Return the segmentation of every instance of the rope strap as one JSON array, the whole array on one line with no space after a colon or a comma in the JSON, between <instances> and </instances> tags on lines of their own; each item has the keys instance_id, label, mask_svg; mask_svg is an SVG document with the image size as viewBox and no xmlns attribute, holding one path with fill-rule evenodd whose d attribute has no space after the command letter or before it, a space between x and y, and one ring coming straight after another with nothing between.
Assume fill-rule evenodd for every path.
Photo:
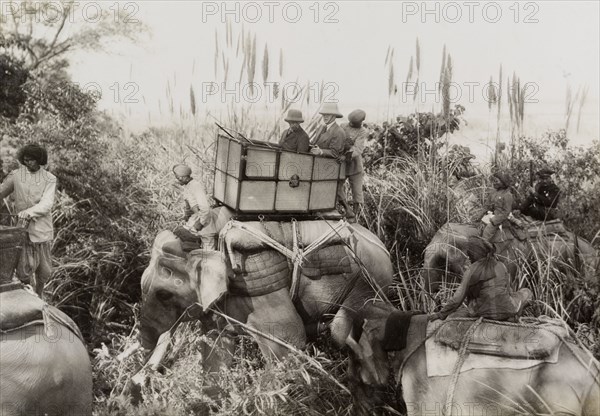
<instances>
[{"instance_id":1,"label":"rope strap","mask_svg":"<svg viewBox=\"0 0 600 416\"><path fill-rule=\"evenodd\" d=\"M446 397L446 401L443 414L450 416L452 415L452 405L455 391L461 369L466 357L467 348L476 329L483 322L483 317L481 317L471 325L464 336L458 353L458 357L453 370L453 373Z\"/></svg>"},{"instance_id":2,"label":"rope strap","mask_svg":"<svg viewBox=\"0 0 600 416\"><path fill-rule=\"evenodd\" d=\"M299 231L296 220L292 218L292 250L288 248L259 230L244 223L234 220L230 220L221 232L220 243L221 251L224 247L223 238L231 228L236 228L244 231L253 237L284 255L293 262L292 283L290 293L293 302L296 298L299 285L299 272L304 262L304 258L321 247L341 230L347 226L346 220L341 220L304 249L299 246ZM232 241L226 242L231 263L234 265Z\"/></svg>"}]
</instances>

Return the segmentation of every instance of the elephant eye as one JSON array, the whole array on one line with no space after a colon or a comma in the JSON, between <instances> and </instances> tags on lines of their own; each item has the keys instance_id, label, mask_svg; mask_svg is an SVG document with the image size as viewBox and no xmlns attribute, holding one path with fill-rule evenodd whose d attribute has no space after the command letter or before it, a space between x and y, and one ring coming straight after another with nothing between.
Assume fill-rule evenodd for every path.
<instances>
[{"instance_id":1,"label":"elephant eye","mask_svg":"<svg viewBox=\"0 0 600 416\"><path fill-rule=\"evenodd\" d=\"M173 293L165 290L158 290L156 293L156 298L161 302L165 302L172 298L173 297Z\"/></svg>"}]
</instances>

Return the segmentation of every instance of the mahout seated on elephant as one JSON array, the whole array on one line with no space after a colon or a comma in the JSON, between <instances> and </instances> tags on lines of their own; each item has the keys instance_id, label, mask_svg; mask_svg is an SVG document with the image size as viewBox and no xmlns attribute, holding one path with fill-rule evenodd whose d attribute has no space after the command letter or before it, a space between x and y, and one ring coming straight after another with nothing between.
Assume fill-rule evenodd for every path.
<instances>
[{"instance_id":1,"label":"mahout seated on elephant","mask_svg":"<svg viewBox=\"0 0 600 416\"><path fill-rule=\"evenodd\" d=\"M180 240L170 231L163 231L157 236L152 249L152 259L142 278L142 299L140 332L142 347L153 349L162 333L167 334L180 322L199 318L203 327L234 332L247 331L257 339L260 349L266 356L280 358L289 352L287 345L297 348L304 347L307 335L315 334L324 322L328 325L334 342L342 348L352 325L352 312L376 298L384 296L386 288L392 283L393 269L387 250L376 236L360 225L328 221L303 221L295 223L261 222L231 223L221 231L221 251L194 250L187 254L183 251ZM215 370L229 363L219 361L228 356L212 346L204 355L203 365L209 370ZM259 232L285 247L300 246L304 247L304 256L295 250L291 259L262 240L254 238L254 232ZM218 336L214 342L225 351L232 351L234 344L229 336ZM322 240L322 244L313 251L309 249ZM297 278L292 277L294 268L298 270Z\"/></svg>"},{"instance_id":2,"label":"mahout seated on elephant","mask_svg":"<svg viewBox=\"0 0 600 416\"><path fill-rule=\"evenodd\" d=\"M507 266L512 277L516 277L519 261L524 260L532 264L539 263L538 259L546 259L560 270L566 273L575 272L587 281L595 281L598 277L600 258L592 245L586 240L567 230L558 219L553 222L547 223L534 222L530 224L528 229L523 232L512 229L508 226L501 228L491 240L495 247L496 253ZM436 233L424 251L424 262L422 275L424 280L424 287L430 292L438 291L442 282L446 280L461 279L468 264L467 243L469 238L481 236L481 227L477 224L446 223Z\"/></svg>"},{"instance_id":3,"label":"mahout seated on elephant","mask_svg":"<svg viewBox=\"0 0 600 416\"><path fill-rule=\"evenodd\" d=\"M89 357L80 332L75 323L66 315L59 310L47 304L20 283L8 283L0 286L0 331L1 335L0 358L0 408L3 416L42 415L55 416L92 414L92 372Z\"/></svg>"},{"instance_id":4,"label":"mahout seated on elephant","mask_svg":"<svg viewBox=\"0 0 600 416\"><path fill-rule=\"evenodd\" d=\"M432 415L487 415L560 414L591 416L600 414L600 364L587 349L577 343L562 321L534 319L518 323L490 321L479 318L452 318L430 321L427 315L399 311L389 304L381 302L365 306L357 320L346 342L350 348L349 373L351 388L358 414L373 415L382 405L381 398L391 372L395 380L395 389L402 392L404 410L409 416Z\"/></svg>"},{"instance_id":5,"label":"mahout seated on elephant","mask_svg":"<svg viewBox=\"0 0 600 416\"><path fill-rule=\"evenodd\" d=\"M448 316L455 317L481 317L494 320L514 320L520 315L525 307L533 298L532 292L526 288L522 288L517 291L512 290L509 272L505 264L496 258L494 246L482 238L478 237L469 237L467 244L467 256L472 263L468 267L458 288L451 299L444 305L441 311L431 316L431 318L444 319ZM467 306L463 308L462 303L467 300Z\"/></svg>"}]
</instances>

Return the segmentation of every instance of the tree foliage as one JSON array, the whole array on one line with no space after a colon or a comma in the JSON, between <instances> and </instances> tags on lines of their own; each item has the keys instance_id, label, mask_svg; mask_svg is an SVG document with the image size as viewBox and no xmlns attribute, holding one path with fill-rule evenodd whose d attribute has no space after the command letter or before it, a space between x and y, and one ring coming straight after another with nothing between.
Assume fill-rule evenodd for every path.
<instances>
[{"instance_id":1,"label":"tree foliage","mask_svg":"<svg viewBox=\"0 0 600 416\"><path fill-rule=\"evenodd\" d=\"M24 63L25 68L31 70L42 69L47 72L56 73L68 66L68 55L76 51L106 51L111 45L111 41L115 39L137 41L147 30L146 26L135 18L136 3L128 3L123 6L118 3L93 2L92 6L72 0L49 1L11 0L3 3L3 10L0 27L0 53L8 53Z\"/></svg>"},{"instance_id":2,"label":"tree foliage","mask_svg":"<svg viewBox=\"0 0 600 416\"><path fill-rule=\"evenodd\" d=\"M398 116L394 123L385 122L380 126L374 126L373 143L372 141L364 156L366 165L374 167L380 163L387 164L386 158L404 157L408 156L419 160L424 159L434 160L439 149L446 144L445 137L447 133L452 133L460 128L464 106L457 105L449 111L448 118L441 113L423 112L414 113L407 116Z\"/></svg>"},{"instance_id":3,"label":"tree foliage","mask_svg":"<svg viewBox=\"0 0 600 416\"><path fill-rule=\"evenodd\" d=\"M3 54L0 57L0 116L12 120L16 119L19 115L22 107L26 100L26 96L23 87L29 77L29 71L9 56L10 55Z\"/></svg>"}]
</instances>

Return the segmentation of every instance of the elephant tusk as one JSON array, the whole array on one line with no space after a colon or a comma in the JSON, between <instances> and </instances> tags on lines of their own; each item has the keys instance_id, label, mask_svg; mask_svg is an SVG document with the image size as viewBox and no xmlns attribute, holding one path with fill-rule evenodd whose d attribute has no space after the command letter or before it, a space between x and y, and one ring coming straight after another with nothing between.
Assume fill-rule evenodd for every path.
<instances>
[{"instance_id":1,"label":"elephant tusk","mask_svg":"<svg viewBox=\"0 0 600 416\"><path fill-rule=\"evenodd\" d=\"M170 345L171 337L171 331L167 331L160 335L158 340L157 345L148 361L147 360L146 366L149 366L151 370L156 371L160 365L162 360L166 354L168 346Z\"/></svg>"},{"instance_id":2,"label":"elephant tusk","mask_svg":"<svg viewBox=\"0 0 600 416\"><path fill-rule=\"evenodd\" d=\"M130 346L124 351L117 356L116 359L120 362L122 362L134 353L141 348L141 346L140 342L136 342Z\"/></svg>"}]
</instances>

